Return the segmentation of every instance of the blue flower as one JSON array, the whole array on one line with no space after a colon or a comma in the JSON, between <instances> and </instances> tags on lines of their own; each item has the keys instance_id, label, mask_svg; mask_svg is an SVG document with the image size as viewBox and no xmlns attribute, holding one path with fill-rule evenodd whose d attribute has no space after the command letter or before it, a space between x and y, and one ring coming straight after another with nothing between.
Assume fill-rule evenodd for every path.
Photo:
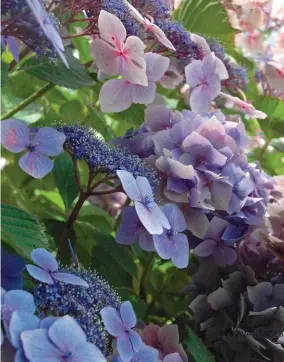
<instances>
[{"instance_id":1,"label":"blue flower","mask_svg":"<svg viewBox=\"0 0 284 362\"><path fill-rule=\"evenodd\" d=\"M1 287L8 291L14 289L22 289L23 285L22 274L26 264L25 259L15 254L11 254L7 253L5 249L1 246Z\"/></svg>"}]
</instances>

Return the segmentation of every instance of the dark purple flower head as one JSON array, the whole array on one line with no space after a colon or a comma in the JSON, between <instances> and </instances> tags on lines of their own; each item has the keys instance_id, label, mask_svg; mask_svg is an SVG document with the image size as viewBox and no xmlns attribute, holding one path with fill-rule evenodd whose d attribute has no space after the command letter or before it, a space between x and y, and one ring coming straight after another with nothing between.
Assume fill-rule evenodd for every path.
<instances>
[{"instance_id":1,"label":"dark purple flower head","mask_svg":"<svg viewBox=\"0 0 284 362\"><path fill-rule=\"evenodd\" d=\"M7 253L5 249L1 246L1 286L7 291L14 289L22 289L23 285L22 273L25 267L26 263L24 258L15 254L11 254Z\"/></svg>"},{"instance_id":2,"label":"dark purple flower head","mask_svg":"<svg viewBox=\"0 0 284 362\"><path fill-rule=\"evenodd\" d=\"M279 284L273 285L268 282L262 282L252 287L248 286L247 289L248 293L248 297L250 301L253 305L253 312L259 312L267 309L273 307L284 306L284 284Z\"/></svg>"}]
</instances>

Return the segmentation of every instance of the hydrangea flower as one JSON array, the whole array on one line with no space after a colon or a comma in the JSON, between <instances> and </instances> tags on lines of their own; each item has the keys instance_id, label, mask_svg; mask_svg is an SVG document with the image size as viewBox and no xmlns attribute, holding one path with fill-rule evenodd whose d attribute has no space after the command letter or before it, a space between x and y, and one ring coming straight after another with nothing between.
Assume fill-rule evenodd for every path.
<instances>
[{"instance_id":1,"label":"hydrangea flower","mask_svg":"<svg viewBox=\"0 0 284 362\"><path fill-rule=\"evenodd\" d=\"M138 352L136 352L130 362L159 362L159 352L155 349L151 347L144 345L142 345ZM123 362L123 361L119 355L110 360L112 361L110 362Z\"/></svg>"},{"instance_id":2,"label":"hydrangea flower","mask_svg":"<svg viewBox=\"0 0 284 362\"><path fill-rule=\"evenodd\" d=\"M48 330L40 328L41 329L27 330L21 333L21 338L25 355L30 362L41 362L45 360L48 361L60 362L63 360L67 362L106 362L105 358L101 352L94 344L87 342L86 337L83 331L76 321L71 317L67 315L55 321Z\"/></svg>"},{"instance_id":3,"label":"hydrangea flower","mask_svg":"<svg viewBox=\"0 0 284 362\"><path fill-rule=\"evenodd\" d=\"M113 79L105 82L101 89L99 98L102 111L105 112L120 112L130 107L132 103L139 104L149 104L153 102L156 94L156 86L155 82L160 81L168 68L170 59L154 53L150 52L145 54L146 68L146 74L148 81L148 85L134 84L126 79Z\"/></svg>"},{"instance_id":4,"label":"hydrangea flower","mask_svg":"<svg viewBox=\"0 0 284 362\"><path fill-rule=\"evenodd\" d=\"M216 58L213 52L205 56L203 60L193 60L190 64L185 67L185 71L186 79L187 83L192 89L190 96L190 106L193 112L205 112L209 111L211 101L218 96L221 90L221 79L218 73L216 62Z\"/></svg>"},{"instance_id":5,"label":"hydrangea flower","mask_svg":"<svg viewBox=\"0 0 284 362\"><path fill-rule=\"evenodd\" d=\"M111 307L106 307L101 310L102 319L107 330L112 336L116 337L116 341L118 352L122 360L125 362L131 361L134 356L135 352L138 352L142 346L142 340L138 333L131 329L136 326L136 318L131 302L127 301L122 303L119 312L115 309Z\"/></svg>"},{"instance_id":6,"label":"hydrangea flower","mask_svg":"<svg viewBox=\"0 0 284 362\"><path fill-rule=\"evenodd\" d=\"M247 286L248 297L250 301L253 305L253 311L258 312L265 310L272 307L283 306L284 304L284 284L279 284L273 285L268 282L262 282L254 286Z\"/></svg>"},{"instance_id":7,"label":"hydrangea flower","mask_svg":"<svg viewBox=\"0 0 284 362\"><path fill-rule=\"evenodd\" d=\"M53 162L46 156L56 156L63 152L63 145L66 138L64 134L50 127L43 127L38 130L34 137L27 126L24 121L13 119L8 119L1 123L2 130L1 131L1 144L11 152L18 153L25 150L27 151L19 160L19 165L23 171L27 172L31 176L35 178L41 178L53 170Z\"/></svg>"},{"instance_id":8,"label":"hydrangea flower","mask_svg":"<svg viewBox=\"0 0 284 362\"><path fill-rule=\"evenodd\" d=\"M183 362L179 354L177 353L173 353L171 354L170 354L164 357L163 362Z\"/></svg>"},{"instance_id":9,"label":"hydrangea flower","mask_svg":"<svg viewBox=\"0 0 284 362\"><path fill-rule=\"evenodd\" d=\"M142 224L138 216L134 207L133 206L129 206L122 209L121 222L118 229L116 233L116 241L120 244L128 245L132 245L138 239L141 249L148 251L155 251L155 249L153 241L153 237Z\"/></svg>"},{"instance_id":10,"label":"hydrangea flower","mask_svg":"<svg viewBox=\"0 0 284 362\"><path fill-rule=\"evenodd\" d=\"M68 283L85 287L88 287L88 283L87 283L81 278L77 276L67 273L58 272L58 264L56 260L51 253L46 250L41 248L36 248L38 249L33 250L31 254L31 258L39 267L28 264L26 267L30 275L34 278L44 283L50 284L54 284L54 279Z\"/></svg>"},{"instance_id":11,"label":"hydrangea flower","mask_svg":"<svg viewBox=\"0 0 284 362\"><path fill-rule=\"evenodd\" d=\"M200 243L193 251L193 253L201 257L205 257L212 256L217 265L232 265L236 262L237 258L236 251L232 247L234 243L234 239L228 240L223 240L223 235L226 229L230 224L225 220L219 219L218 217L214 217L210 223L207 231L204 237L205 240Z\"/></svg>"},{"instance_id":12,"label":"hydrangea flower","mask_svg":"<svg viewBox=\"0 0 284 362\"><path fill-rule=\"evenodd\" d=\"M107 74L113 75L120 74L127 80L132 83L147 86L148 84L146 73L146 64L144 58L144 53L145 45L137 36L131 36L127 37L126 30L121 21L115 16L103 10L101 10L98 21L98 25L101 39L95 39L92 44L92 48L98 68Z\"/></svg>"},{"instance_id":13,"label":"hydrangea flower","mask_svg":"<svg viewBox=\"0 0 284 362\"><path fill-rule=\"evenodd\" d=\"M11 254L7 253L5 249L1 246L1 286L7 291L14 289L22 289L23 285L22 273L25 267L26 263L24 258L20 256L15 254Z\"/></svg>"},{"instance_id":14,"label":"hydrangea flower","mask_svg":"<svg viewBox=\"0 0 284 362\"><path fill-rule=\"evenodd\" d=\"M1 45L4 52L6 49L6 45L8 46L9 50L11 53L16 62L19 62L19 47L14 36L10 36L2 35L1 38Z\"/></svg>"},{"instance_id":15,"label":"hydrangea flower","mask_svg":"<svg viewBox=\"0 0 284 362\"><path fill-rule=\"evenodd\" d=\"M154 200L153 192L148 180L144 177L139 176L135 179L133 175L126 171L118 170L117 173L118 176L126 193L130 199L134 201L135 208L138 216L143 225L147 229L150 234L161 234L163 231L163 227L169 229L170 225L166 217Z\"/></svg>"},{"instance_id":16,"label":"hydrangea flower","mask_svg":"<svg viewBox=\"0 0 284 362\"><path fill-rule=\"evenodd\" d=\"M174 265L178 268L183 268L187 267L189 259L189 246L188 241L186 235L182 233L186 228L186 222L184 216L180 210L176 205L172 204L168 204L161 207L168 220L170 225L170 229L164 229L163 233L159 235L154 235L153 237L155 248L160 257L164 259L171 259Z\"/></svg>"}]
</instances>

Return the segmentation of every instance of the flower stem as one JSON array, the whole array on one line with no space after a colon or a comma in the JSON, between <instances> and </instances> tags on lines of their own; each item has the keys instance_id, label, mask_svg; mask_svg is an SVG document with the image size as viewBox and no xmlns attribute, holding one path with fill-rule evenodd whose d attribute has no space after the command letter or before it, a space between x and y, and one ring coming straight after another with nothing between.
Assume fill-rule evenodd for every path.
<instances>
[{"instance_id":1,"label":"flower stem","mask_svg":"<svg viewBox=\"0 0 284 362\"><path fill-rule=\"evenodd\" d=\"M49 90L53 88L56 85L52 83L48 83L41 88L30 96L21 102L16 106L9 111L2 115L1 116L1 120L7 119L11 117L18 112L23 109L34 101L39 98Z\"/></svg>"}]
</instances>

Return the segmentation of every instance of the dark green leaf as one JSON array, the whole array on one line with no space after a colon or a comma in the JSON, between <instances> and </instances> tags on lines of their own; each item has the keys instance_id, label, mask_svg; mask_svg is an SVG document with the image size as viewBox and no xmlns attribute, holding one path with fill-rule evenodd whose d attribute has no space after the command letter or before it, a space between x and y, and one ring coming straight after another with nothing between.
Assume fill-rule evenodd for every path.
<instances>
[{"instance_id":1,"label":"dark green leaf","mask_svg":"<svg viewBox=\"0 0 284 362\"><path fill-rule=\"evenodd\" d=\"M188 352L190 352L193 356L196 362L215 362L215 359L213 355L197 335L190 329L188 332L188 337L186 341L185 341L187 348Z\"/></svg>"},{"instance_id":2,"label":"dark green leaf","mask_svg":"<svg viewBox=\"0 0 284 362\"><path fill-rule=\"evenodd\" d=\"M1 60L1 88L6 86L8 83L8 75L9 65L5 63Z\"/></svg>"},{"instance_id":3,"label":"dark green leaf","mask_svg":"<svg viewBox=\"0 0 284 362\"><path fill-rule=\"evenodd\" d=\"M116 120L118 120L125 121L131 125L134 125L139 126L143 123L144 119L144 114L145 106L143 105L137 104L133 104L130 108L122 112L112 114L111 117Z\"/></svg>"},{"instance_id":4,"label":"dark green leaf","mask_svg":"<svg viewBox=\"0 0 284 362\"><path fill-rule=\"evenodd\" d=\"M185 28L194 33L199 33L207 37L211 37L219 39L226 47L231 48L233 47L233 38L236 32L231 26L225 9L219 0L184 0L176 13L176 18L184 24Z\"/></svg>"},{"instance_id":5,"label":"dark green leaf","mask_svg":"<svg viewBox=\"0 0 284 362\"><path fill-rule=\"evenodd\" d=\"M23 210L7 204L2 204L2 238L16 250L25 257L29 257L32 250L39 247L46 248L48 247L48 241L46 236L44 232L37 219L27 213Z\"/></svg>"},{"instance_id":6,"label":"dark green leaf","mask_svg":"<svg viewBox=\"0 0 284 362\"><path fill-rule=\"evenodd\" d=\"M60 194L65 205L65 210L69 210L74 200L78 194L78 188L76 183L73 163L70 155L64 152L63 152L55 159L53 171L57 188L58 188Z\"/></svg>"},{"instance_id":7,"label":"dark green leaf","mask_svg":"<svg viewBox=\"0 0 284 362\"><path fill-rule=\"evenodd\" d=\"M47 81L67 88L76 89L82 87L90 86L94 84L94 80L88 73L85 68L80 62L80 61L73 56L71 49L66 49L65 55L70 68L69 69L65 66L61 60L57 60L55 64L51 63L50 59L45 56L37 57L32 57L24 62L20 69L24 70L30 74Z\"/></svg>"}]
</instances>

